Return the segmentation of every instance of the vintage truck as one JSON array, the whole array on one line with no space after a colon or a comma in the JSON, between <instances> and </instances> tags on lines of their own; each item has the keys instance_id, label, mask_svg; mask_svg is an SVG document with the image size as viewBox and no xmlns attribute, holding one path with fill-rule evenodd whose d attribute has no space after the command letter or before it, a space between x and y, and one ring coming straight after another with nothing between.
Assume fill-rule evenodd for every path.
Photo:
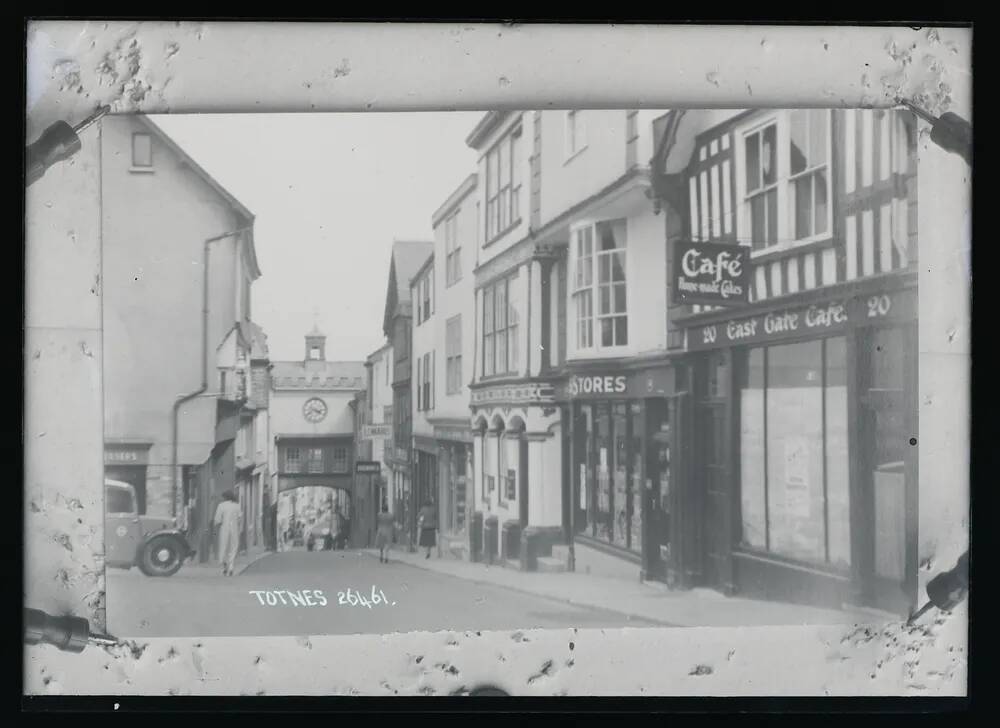
<instances>
[{"instance_id":1,"label":"vintage truck","mask_svg":"<svg viewBox=\"0 0 1000 728\"><path fill-rule=\"evenodd\" d=\"M120 481L105 479L105 562L107 566L128 569L136 565L146 576L159 577L170 576L177 572L186 560L194 555L195 551L190 545L184 532L177 527L176 519L139 515L135 490L131 484Z\"/></svg>"}]
</instances>

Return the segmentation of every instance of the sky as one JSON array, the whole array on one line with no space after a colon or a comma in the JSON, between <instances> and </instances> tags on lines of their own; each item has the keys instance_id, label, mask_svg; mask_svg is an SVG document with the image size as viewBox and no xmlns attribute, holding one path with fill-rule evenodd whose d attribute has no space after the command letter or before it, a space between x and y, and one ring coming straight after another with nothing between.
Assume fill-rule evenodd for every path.
<instances>
[{"instance_id":1,"label":"sky","mask_svg":"<svg viewBox=\"0 0 1000 728\"><path fill-rule=\"evenodd\" d=\"M362 360L384 343L382 326L392 239L433 239L431 216L476 167L475 153L464 141L483 114L476 112L419 112L413 113L175 115L151 117L209 173L255 215L255 247L262 276L252 285L252 319L266 330L271 360L298 360L304 357L304 336L316 322L326 335L327 360Z\"/></svg>"}]
</instances>

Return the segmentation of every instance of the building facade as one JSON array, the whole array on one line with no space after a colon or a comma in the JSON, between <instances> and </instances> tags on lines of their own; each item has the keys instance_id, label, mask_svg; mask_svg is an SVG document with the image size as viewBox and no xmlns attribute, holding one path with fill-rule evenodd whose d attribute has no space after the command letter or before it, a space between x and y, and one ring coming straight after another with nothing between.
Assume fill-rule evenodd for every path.
<instances>
[{"instance_id":1,"label":"building facade","mask_svg":"<svg viewBox=\"0 0 1000 728\"><path fill-rule=\"evenodd\" d=\"M353 476L355 455L355 426L353 412L354 397L364 389L365 371L364 362L326 360L326 336L316 328L305 336L305 355L301 361L275 361L271 363L271 389L268 409L271 444L268 468L272 478L272 492L276 501L287 493L296 498L298 489L311 486L311 493L319 492L349 520L353 518Z\"/></svg>"},{"instance_id":2,"label":"building facade","mask_svg":"<svg viewBox=\"0 0 1000 728\"><path fill-rule=\"evenodd\" d=\"M431 241L394 241L391 255L383 325L383 332L392 346L393 444L387 458L391 475L391 488L392 509L402 541L410 546L414 545L417 512L416 491L412 488L413 464L411 451L412 443L412 328L413 304L410 298L410 281L434 250Z\"/></svg>"},{"instance_id":3,"label":"building facade","mask_svg":"<svg viewBox=\"0 0 1000 728\"><path fill-rule=\"evenodd\" d=\"M228 466L225 422L229 408L218 379L218 348L236 327L250 326L250 286L260 275L253 246L253 215L147 117L138 115L103 118L99 123L103 287L105 438L106 477L130 482L136 489L141 513L178 518L204 561L210 553L209 522L221 492L235 487L235 469Z\"/></svg>"},{"instance_id":4,"label":"building facade","mask_svg":"<svg viewBox=\"0 0 1000 728\"><path fill-rule=\"evenodd\" d=\"M366 405L368 409L368 423L380 426L383 434L371 438L371 460L381 463L381 473L377 481L377 502L379 510L383 504L392 512L394 504L390 489L391 475L388 458L394 450L392 431L393 416L392 359L392 345L387 343L366 358L366 368L368 373Z\"/></svg>"},{"instance_id":5,"label":"building facade","mask_svg":"<svg viewBox=\"0 0 1000 728\"><path fill-rule=\"evenodd\" d=\"M865 605L905 614L917 601L917 323L916 134L911 114L868 110L781 110L773 111L674 113L668 125L673 147L664 157L664 196L682 224L668 230L668 248L677 257L689 241L745 246L748 254L747 300L734 305L673 303L670 314L671 350L685 353L675 360L675 377L685 396L677 400L670 422L681 456L670 501L680 517L671 520L669 570L682 583L786 600ZM675 273L682 272L685 260L671 260Z\"/></svg>"},{"instance_id":6,"label":"building facade","mask_svg":"<svg viewBox=\"0 0 1000 728\"><path fill-rule=\"evenodd\" d=\"M428 281L432 285L430 318L414 330L414 350L421 346L430 349L430 397L422 413L423 419L421 437L429 437L436 461L436 487L434 499L437 506L440 537L442 548L462 557L467 556L469 544L469 517L472 509L473 439L469 423L469 400L475 337L474 330L475 318L469 304L474 298L474 266L476 250L476 190L479 176L470 174L432 216L434 235L433 273ZM414 292L416 296L419 281L414 282ZM420 442L415 438L415 448L420 449ZM415 431L420 417L415 415Z\"/></svg>"}]
</instances>

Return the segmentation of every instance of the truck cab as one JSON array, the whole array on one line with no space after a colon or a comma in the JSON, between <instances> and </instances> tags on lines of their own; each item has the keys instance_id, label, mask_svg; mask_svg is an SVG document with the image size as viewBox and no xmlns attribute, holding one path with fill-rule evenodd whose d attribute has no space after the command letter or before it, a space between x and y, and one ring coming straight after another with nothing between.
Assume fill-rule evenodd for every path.
<instances>
[{"instance_id":1,"label":"truck cab","mask_svg":"<svg viewBox=\"0 0 1000 728\"><path fill-rule=\"evenodd\" d=\"M169 576L177 572L185 560L195 554L184 533L176 527L176 519L139 515L135 490L131 484L105 478L105 562L107 566L128 569L136 565L146 576Z\"/></svg>"}]
</instances>

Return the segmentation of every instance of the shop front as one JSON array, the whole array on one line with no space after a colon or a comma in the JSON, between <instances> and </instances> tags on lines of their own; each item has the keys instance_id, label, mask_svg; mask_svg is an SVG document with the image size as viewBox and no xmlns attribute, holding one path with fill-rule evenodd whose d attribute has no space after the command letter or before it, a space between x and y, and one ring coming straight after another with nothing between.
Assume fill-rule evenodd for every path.
<instances>
[{"instance_id":1,"label":"shop front","mask_svg":"<svg viewBox=\"0 0 1000 728\"><path fill-rule=\"evenodd\" d=\"M686 318L687 356L684 363L692 397L689 479L682 537L691 545L679 563L689 583L757 597L838 607L851 603L906 614L916 598L917 448L917 371L916 282L913 276L896 275L786 298L779 308L773 301Z\"/></svg>"},{"instance_id":2,"label":"shop front","mask_svg":"<svg viewBox=\"0 0 1000 728\"><path fill-rule=\"evenodd\" d=\"M472 459L472 432L468 425L435 425L434 429L435 439L438 447L439 483L439 492L438 497L441 540L447 542L447 547L462 548L467 540L468 513L471 503L469 488L473 470Z\"/></svg>"},{"instance_id":3,"label":"shop front","mask_svg":"<svg viewBox=\"0 0 1000 728\"><path fill-rule=\"evenodd\" d=\"M674 370L664 361L636 369L635 364L620 361L569 365L570 374L561 396L568 437L568 477L564 478L564 528L574 541L631 562L643 578L672 581L674 492L673 488L678 450L676 446L684 395L677 392Z\"/></svg>"}]
</instances>

